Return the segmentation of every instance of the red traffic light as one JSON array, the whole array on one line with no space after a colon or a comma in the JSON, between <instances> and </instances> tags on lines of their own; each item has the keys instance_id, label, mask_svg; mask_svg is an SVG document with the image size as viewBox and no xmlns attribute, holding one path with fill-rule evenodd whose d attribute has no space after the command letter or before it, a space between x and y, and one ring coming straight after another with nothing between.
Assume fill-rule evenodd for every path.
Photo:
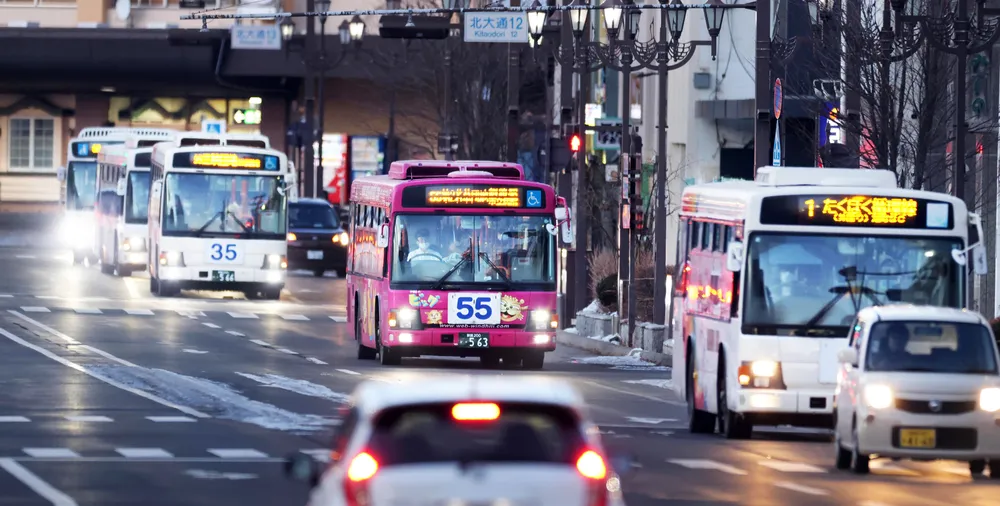
<instances>
[{"instance_id":1,"label":"red traffic light","mask_svg":"<svg viewBox=\"0 0 1000 506\"><path fill-rule=\"evenodd\" d=\"M581 150L583 141L579 134L573 134L569 140L569 146L571 151L575 153L579 152Z\"/></svg>"}]
</instances>

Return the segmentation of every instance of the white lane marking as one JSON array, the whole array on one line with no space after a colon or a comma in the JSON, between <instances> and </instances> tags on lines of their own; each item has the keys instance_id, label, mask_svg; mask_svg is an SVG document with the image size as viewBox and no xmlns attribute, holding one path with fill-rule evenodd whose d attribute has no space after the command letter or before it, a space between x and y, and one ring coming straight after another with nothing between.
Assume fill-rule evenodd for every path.
<instances>
[{"instance_id":1,"label":"white lane marking","mask_svg":"<svg viewBox=\"0 0 1000 506\"><path fill-rule=\"evenodd\" d=\"M309 455L315 459L324 462L328 462L330 459L331 450L327 449L303 449L299 452Z\"/></svg>"},{"instance_id":2,"label":"white lane marking","mask_svg":"<svg viewBox=\"0 0 1000 506\"><path fill-rule=\"evenodd\" d=\"M76 458L81 456L72 450L67 448L23 448L22 451L29 456L37 458Z\"/></svg>"},{"instance_id":3,"label":"white lane marking","mask_svg":"<svg viewBox=\"0 0 1000 506\"><path fill-rule=\"evenodd\" d=\"M69 496L52 486L20 464L12 459L8 458L0 458L0 467L54 506L78 506L77 502Z\"/></svg>"},{"instance_id":4,"label":"white lane marking","mask_svg":"<svg viewBox=\"0 0 1000 506\"><path fill-rule=\"evenodd\" d=\"M346 323L347 319L346 316L330 316L329 318L335 322L342 323Z\"/></svg>"},{"instance_id":5,"label":"white lane marking","mask_svg":"<svg viewBox=\"0 0 1000 506\"><path fill-rule=\"evenodd\" d=\"M14 296L15 295L9 294L0 294L0 298L13 298Z\"/></svg>"},{"instance_id":6,"label":"white lane marking","mask_svg":"<svg viewBox=\"0 0 1000 506\"><path fill-rule=\"evenodd\" d=\"M213 470L189 469L183 473L194 478L203 479L215 479L238 480L256 479L258 475L251 473L227 472L221 472Z\"/></svg>"},{"instance_id":7,"label":"white lane marking","mask_svg":"<svg viewBox=\"0 0 1000 506\"><path fill-rule=\"evenodd\" d=\"M648 418L638 417L626 417L629 421L634 423L653 424L658 424L668 422L677 422L677 419Z\"/></svg>"},{"instance_id":8,"label":"white lane marking","mask_svg":"<svg viewBox=\"0 0 1000 506\"><path fill-rule=\"evenodd\" d=\"M180 423L195 422L197 420L189 417L179 416L147 416L145 418L153 422L160 423Z\"/></svg>"},{"instance_id":9,"label":"white lane marking","mask_svg":"<svg viewBox=\"0 0 1000 506\"><path fill-rule=\"evenodd\" d=\"M825 469L807 464L794 462L775 460L765 460L759 462L759 465L773 469L781 472L796 473L827 473Z\"/></svg>"},{"instance_id":10,"label":"white lane marking","mask_svg":"<svg viewBox=\"0 0 1000 506\"><path fill-rule=\"evenodd\" d=\"M828 495L828 492L822 489L807 486L790 482L776 482L775 486L789 490L795 491L811 495L820 496Z\"/></svg>"},{"instance_id":11,"label":"white lane marking","mask_svg":"<svg viewBox=\"0 0 1000 506\"><path fill-rule=\"evenodd\" d=\"M322 365L328 365L328 363L324 361L317 358L311 357L307 357L307 359L306 360L315 364Z\"/></svg>"},{"instance_id":12,"label":"white lane marking","mask_svg":"<svg viewBox=\"0 0 1000 506\"><path fill-rule=\"evenodd\" d=\"M244 337L245 335L246 334L237 331L231 330L227 330L226 333L229 334L240 337Z\"/></svg>"},{"instance_id":13,"label":"white lane marking","mask_svg":"<svg viewBox=\"0 0 1000 506\"><path fill-rule=\"evenodd\" d=\"M241 319L260 319L255 313L235 312L227 312L231 317Z\"/></svg>"},{"instance_id":14,"label":"white lane marking","mask_svg":"<svg viewBox=\"0 0 1000 506\"><path fill-rule=\"evenodd\" d=\"M207 327L215 329L217 329L221 328L220 326L213 323L207 322L203 322L202 324Z\"/></svg>"},{"instance_id":15,"label":"white lane marking","mask_svg":"<svg viewBox=\"0 0 1000 506\"><path fill-rule=\"evenodd\" d=\"M47 313L51 312L47 307L31 306L23 306L19 309L26 312L41 313Z\"/></svg>"},{"instance_id":16,"label":"white lane marking","mask_svg":"<svg viewBox=\"0 0 1000 506\"><path fill-rule=\"evenodd\" d=\"M277 351L287 354L294 355L299 355L299 353L295 351L285 348L278 348Z\"/></svg>"},{"instance_id":17,"label":"white lane marking","mask_svg":"<svg viewBox=\"0 0 1000 506\"><path fill-rule=\"evenodd\" d=\"M668 437L674 434L674 432L670 431L653 431L652 434L654 434L663 436Z\"/></svg>"},{"instance_id":18,"label":"white lane marking","mask_svg":"<svg viewBox=\"0 0 1000 506\"><path fill-rule=\"evenodd\" d=\"M619 393L641 398L659 403L664 403L679 406L686 406L686 403L656 397L652 395L648 395L617 388L594 381L586 380L582 380L585 384L596 387L601 388Z\"/></svg>"},{"instance_id":19,"label":"white lane marking","mask_svg":"<svg viewBox=\"0 0 1000 506\"><path fill-rule=\"evenodd\" d=\"M915 470L900 466L890 461L878 460L873 460L870 464L870 469L880 471L886 474L904 475L915 476L920 476L919 472Z\"/></svg>"},{"instance_id":20,"label":"white lane marking","mask_svg":"<svg viewBox=\"0 0 1000 506\"><path fill-rule=\"evenodd\" d=\"M0 328L0 334L9 339L23 346L33 350L65 366L69 367L101 381L107 384L147 399L157 403L199 418L210 418L210 415L185 406L178 405L155 395L123 384L99 374L93 372L76 363L59 356L45 349L28 342L9 332L4 329Z\"/></svg>"},{"instance_id":21,"label":"white lane marking","mask_svg":"<svg viewBox=\"0 0 1000 506\"><path fill-rule=\"evenodd\" d=\"M253 343L263 347L267 347L269 348L273 346L269 343L265 341L257 339L254 339L249 341Z\"/></svg>"},{"instance_id":22,"label":"white lane marking","mask_svg":"<svg viewBox=\"0 0 1000 506\"><path fill-rule=\"evenodd\" d=\"M154 311L147 309L124 309L125 312L130 315L145 315L147 316L154 315Z\"/></svg>"},{"instance_id":23,"label":"white lane marking","mask_svg":"<svg viewBox=\"0 0 1000 506\"><path fill-rule=\"evenodd\" d=\"M73 344L77 345L81 343L75 339L33 319L16 311L9 310L10 313L39 328L61 339L69 344Z\"/></svg>"},{"instance_id":24,"label":"white lane marking","mask_svg":"<svg viewBox=\"0 0 1000 506\"><path fill-rule=\"evenodd\" d=\"M285 320L302 321L308 321L309 319L307 316L294 314L290 315L283 314L282 313L281 318Z\"/></svg>"},{"instance_id":25,"label":"white lane marking","mask_svg":"<svg viewBox=\"0 0 1000 506\"><path fill-rule=\"evenodd\" d=\"M101 309L93 308L74 308L74 312L78 314L103 314L103 311Z\"/></svg>"},{"instance_id":26,"label":"white lane marking","mask_svg":"<svg viewBox=\"0 0 1000 506\"><path fill-rule=\"evenodd\" d=\"M352 375L360 375L360 373L352 370L346 369L334 369L337 371L345 374Z\"/></svg>"},{"instance_id":27,"label":"white lane marking","mask_svg":"<svg viewBox=\"0 0 1000 506\"><path fill-rule=\"evenodd\" d=\"M189 318L193 318L202 317L206 316L204 312L200 311L181 310L177 310L178 316L184 316Z\"/></svg>"},{"instance_id":28,"label":"white lane marking","mask_svg":"<svg viewBox=\"0 0 1000 506\"><path fill-rule=\"evenodd\" d=\"M208 452L221 458L233 459L254 458L267 458L268 455L257 450L251 449L208 449Z\"/></svg>"},{"instance_id":29,"label":"white lane marking","mask_svg":"<svg viewBox=\"0 0 1000 506\"><path fill-rule=\"evenodd\" d=\"M20 254L22 255L15 255L16 258L21 259L33 259L37 257L34 255Z\"/></svg>"},{"instance_id":30,"label":"white lane marking","mask_svg":"<svg viewBox=\"0 0 1000 506\"><path fill-rule=\"evenodd\" d=\"M141 298L138 290L134 285L131 277L126 277L121 279L122 280L128 292L130 297L134 299Z\"/></svg>"},{"instance_id":31,"label":"white lane marking","mask_svg":"<svg viewBox=\"0 0 1000 506\"><path fill-rule=\"evenodd\" d=\"M209 352L200 350L192 349L183 349L182 351L186 353L197 354L206 354Z\"/></svg>"},{"instance_id":32,"label":"white lane marking","mask_svg":"<svg viewBox=\"0 0 1000 506\"><path fill-rule=\"evenodd\" d=\"M60 296L50 295L36 295L35 298L47 300L57 300L62 298Z\"/></svg>"},{"instance_id":33,"label":"white lane marking","mask_svg":"<svg viewBox=\"0 0 1000 506\"><path fill-rule=\"evenodd\" d=\"M94 347L87 345L82 345L79 347L92 352L93 353L118 363L127 367L138 367L137 365L126 360L120 358L109 353Z\"/></svg>"},{"instance_id":34,"label":"white lane marking","mask_svg":"<svg viewBox=\"0 0 1000 506\"><path fill-rule=\"evenodd\" d=\"M156 458L142 459L146 462L183 463L212 463L229 462L252 463L266 463L271 464L285 462L286 458L280 458L274 457L251 459L226 459L215 457L174 457L172 458ZM5 457L18 462L69 462L78 463L82 462L105 463L124 463L129 464L134 463L136 459L131 459L118 456L112 457L88 457L66 458L36 458L30 457L19 456L15 457Z\"/></svg>"},{"instance_id":35,"label":"white lane marking","mask_svg":"<svg viewBox=\"0 0 1000 506\"><path fill-rule=\"evenodd\" d=\"M30 422L29 418L21 416L0 416L0 423L9 423L26 422Z\"/></svg>"},{"instance_id":36,"label":"white lane marking","mask_svg":"<svg viewBox=\"0 0 1000 506\"><path fill-rule=\"evenodd\" d=\"M104 416L100 416L80 415L74 416L65 416L66 420L74 422L111 422L114 420L112 418Z\"/></svg>"},{"instance_id":37,"label":"white lane marking","mask_svg":"<svg viewBox=\"0 0 1000 506\"><path fill-rule=\"evenodd\" d=\"M666 461L681 466L691 469L702 469L717 470L726 473L736 475L748 475L747 471L714 461L705 459L671 459Z\"/></svg>"},{"instance_id":38,"label":"white lane marking","mask_svg":"<svg viewBox=\"0 0 1000 506\"><path fill-rule=\"evenodd\" d=\"M173 458L172 454L160 448L115 448L116 452L127 458Z\"/></svg>"}]
</instances>

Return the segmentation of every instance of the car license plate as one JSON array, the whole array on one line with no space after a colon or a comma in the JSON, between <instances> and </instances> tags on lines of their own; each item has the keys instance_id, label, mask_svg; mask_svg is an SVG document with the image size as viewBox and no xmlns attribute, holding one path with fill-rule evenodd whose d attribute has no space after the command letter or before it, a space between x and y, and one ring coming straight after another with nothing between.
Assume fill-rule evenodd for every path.
<instances>
[{"instance_id":1,"label":"car license plate","mask_svg":"<svg viewBox=\"0 0 1000 506\"><path fill-rule=\"evenodd\" d=\"M213 270L212 273L212 280L222 282L235 282L235 275L234 271L225 271Z\"/></svg>"},{"instance_id":2,"label":"car license plate","mask_svg":"<svg viewBox=\"0 0 1000 506\"><path fill-rule=\"evenodd\" d=\"M322 260L324 256L323 251L319 250L311 250L307 251L307 259L312 260Z\"/></svg>"},{"instance_id":3,"label":"car license plate","mask_svg":"<svg viewBox=\"0 0 1000 506\"><path fill-rule=\"evenodd\" d=\"M901 429L899 439L901 448L935 448L936 444L936 433L934 429Z\"/></svg>"},{"instance_id":4,"label":"car license plate","mask_svg":"<svg viewBox=\"0 0 1000 506\"><path fill-rule=\"evenodd\" d=\"M486 333L459 333L459 342L458 346L464 348L489 348L489 335Z\"/></svg>"}]
</instances>

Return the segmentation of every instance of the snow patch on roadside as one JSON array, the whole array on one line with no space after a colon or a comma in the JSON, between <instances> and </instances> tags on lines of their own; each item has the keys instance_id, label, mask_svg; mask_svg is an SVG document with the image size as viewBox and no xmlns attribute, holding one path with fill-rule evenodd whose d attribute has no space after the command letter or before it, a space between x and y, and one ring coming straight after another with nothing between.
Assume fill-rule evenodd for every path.
<instances>
[{"instance_id":1,"label":"snow patch on roadside","mask_svg":"<svg viewBox=\"0 0 1000 506\"><path fill-rule=\"evenodd\" d=\"M89 366L88 370L132 388L150 393L176 404L191 407L208 413L215 417L247 423L270 429L286 431L320 431L339 422L316 415L295 413L275 406L247 398L224 384L204 379L182 375L168 370L118 366Z\"/></svg>"},{"instance_id":2,"label":"snow patch on roadside","mask_svg":"<svg viewBox=\"0 0 1000 506\"><path fill-rule=\"evenodd\" d=\"M666 389L673 389L672 379L642 379L640 380L623 380L624 383L633 384L652 386L654 387Z\"/></svg>"},{"instance_id":3,"label":"snow patch on roadside","mask_svg":"<svg viewBox=\"0 0 1000 506\"><path fill-rule=\"evenodd\" d=\"M573 359L576 362L581 364L610 366L611 369L620 370L666 371L671 369L669 367L661 366L642 360L637 352L642 350L632 350L631 355L619 356L603 356L581 357Z\"/></svg>"},{"instance_id":4,"label":"snow patch on roadside","mask_svg":"<svg viewBox=\"0 0 1000 506\"><path fill-rule=\"evenodd\" d=\"M303 380L295 379L273 374L268 374L260 376L247 373L237 372L236 374L262 384L269 387L277 388L312 397L324 398L339 403L346 403L349 399L349 395L333 391L327 387Z\"/></svg>"}]
</instances>

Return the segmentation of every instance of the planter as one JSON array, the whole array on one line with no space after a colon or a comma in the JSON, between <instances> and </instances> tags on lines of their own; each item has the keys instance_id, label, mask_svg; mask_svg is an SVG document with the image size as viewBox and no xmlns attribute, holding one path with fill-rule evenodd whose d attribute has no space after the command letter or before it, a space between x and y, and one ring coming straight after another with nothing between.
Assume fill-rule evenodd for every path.
<instances>
[{"instance_id":1,"label":"planter","mask_svg":"<svg viewBox=\"0 0 1000 506\"><path fill-rule=\"evenodd\" d=\"M577 334L585 337L600 338L614 334L614 319L613 315L586 311L577 312L576 322L575 326L577 330Z\"/></svg>"}]
</instances>

